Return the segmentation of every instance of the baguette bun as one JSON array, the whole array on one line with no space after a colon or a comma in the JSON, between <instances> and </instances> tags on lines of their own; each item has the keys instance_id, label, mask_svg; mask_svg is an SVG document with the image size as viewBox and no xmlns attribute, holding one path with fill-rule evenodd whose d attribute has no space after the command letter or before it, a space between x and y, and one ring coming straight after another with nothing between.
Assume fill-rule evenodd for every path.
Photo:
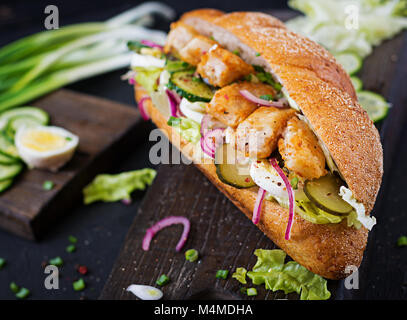
<instances>
[{"instance_id":1,"label":"baguette bun","mask_svg":"<svg viewBox=\"0 0 407 320\"><path fill-rule=\"evenodd\" d=\"M182 16L181 20L196 29L200 34L213 37L225 48L231 50L239 50L241 56L246 62L264 67L266 71L271 72L284 87L289 96L301 110L315 133L328 149L340 172L356 199L365 205L367 214L372 210L381 182L383 157L379 134L367 114L357 102L355 92L348 76L330 53L314 42L287 30L281 21L263 13L241 12L227 14L211 9L203 9L190 12ZM288 220L288 210L271 201L264 201L259 228L277 245L296 261L311 271L329 279L339 279L347 276L345 269L347 265L360 266L367 240L368 230L363 227L358 230L346 225L346 219L339 224L314 224L303 219L295 213L290 240L285 240L284 235ZM184 155L194 161L196 165L213 184L251 219L258 188L238 189L225 184L218 179L215 166L212 161L203 164L194 158L194 149L200 147L187 142L171 127L167 125L167 120L148 99L144 105L152 120ZM147 94L143 88L136 84L135 89L137 102Z\"/></svg>"}]
</instances>

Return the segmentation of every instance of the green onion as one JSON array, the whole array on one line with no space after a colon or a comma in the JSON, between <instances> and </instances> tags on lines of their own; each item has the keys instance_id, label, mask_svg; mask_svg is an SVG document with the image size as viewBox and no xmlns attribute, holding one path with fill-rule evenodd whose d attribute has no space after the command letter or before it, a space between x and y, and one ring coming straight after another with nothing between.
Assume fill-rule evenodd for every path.
<instances>
[{"instance_id":1,"label":"green onion","mask_svg":"<svg viewBox=\"0 0 407 320\"><path fill-rule=\"evenodd\" d=\"M198 77L192 77L192 81L196 82L200 82L202 80Z\"/></svg>"},{"instance_id":2,"label":"green onion","mask_svg":"<svg viewBox=\"0 0 407 320\"><path fill-rule=\"evenodd\" d=\"M397 240L397 245L398 247L407 246L407 236L403 236L399 237L398 242Z\"/></svg>"},{"instance_id":3,"label":"green onion","mask_svg":"<svg viewBox=\"0 0 407 320\"><path fill-rule=\"evenodd\" d=\"M48 180L44 182L43 185L43 190L47 190L48 191L52 189L53 189L54 185L55 184L51 181Z\"/></svg>"},{"instance_id":4,"label":"green onion","mask_svg":"<svg viewBox=\"0 0 407 320\"><path fill-rule=\"evenodd\" d=\"M73 289L76 291L80 291L84 290L86 286L84 281L81 277L79 280L73 282Z\"/></svg>"},{"instance_id":5,"label":"green onion","mask_svg":"<svg viewBox=\"0 0 407 320\"><path fill-rule=\"evenodd\" d=\"M256 296L257 294L257 289L255 288L248 288L247 291L247 296Z\"/></svg>"},{"instance_id":6,"label":"green onion","mask_svg":"<svg viewBox=\"0 0 407 320\"><path fill-rule=\"evenodd\" d=\"M179 118L171 116L168 121L167 124L171 126L179 126L181 122L181 118Z\"/></svg>"},{"instance_id":7,"label":"green onion","mask_svg":"<svg viewBox=\"0 0 407 320\"><path fill-rule=\"evenodd\" d=\"M257 58L259 56L262 54L258 52L255 54Z\"/></svg>"},{"instance_id":8,"label":"green onion","mask_svg":"<svg viewBox=\"0 0 407 320\"><path fill-rule=\"evenodd\" d=\"M103 23L82 23L64 27L54 30L47 30L21 39L0 48L0 111L20 105L73 82L118 69L129 66L132 57L125 44L129 41L148 39L154 42L161 43L165 42L165 33L161 31L149 30L141 26L152 23L152 14L157 13L167 18L174 16L174 11L167 6L159 3L146 3L127 11Z\"/></svg>"},{"instance_id":9,"label":"green onion","mask_svg":"<svg viewBox=\"0 0 407 320\"><path fill-rule=\"evenodd\" d=\"M197 260L198 260L199 255L197 250L193 249L190 249L185 252L185 257L187 261L193 262Z\"/></svg>"},{"instance_id":10,"label":"green onion","mask_svg":"<svg viewBox=\"0 0 407 320\"><path fill-rule=\"evenodd\" d=\"M18 293L20 289L18 285L14 282L11 282L9 286L12 292L14 293Z\"/></svg>"},{"instance_id":11,"label":"green onion","mask_svg":"<svg viewBox=\"0 0 407 320\"><path fill-rule=\"evenodd\" d=\"M76 246L73 244L70 245L66 247L66 251L69 253L71 253L75 251L76 251Z\"/></svg>"},{"instance_id":12,"label":"green onion","mask_svg":"<svg viewBox=\"0 0 407 320\"><path fill-rule=\"evenodd\" d=\"M223 280L227 279L229 272L228 270L218 270L216 273L216 278L219 279L225 279Z\"/></svg>"},{"instance_id":13,"label":"green onion","mask_svg":"<svg viewBox=\"0 0 407 320\"><path fill-rule=\"evenodd\" d=\"M62 261L61 257L58 256L58 257L53 258L49 260L49 263L50 265L61 266L63 265L63 259Z\"/></svg>"},{"instance_id":14,"label":"green onion","mask_svg":"<svg viewBox=\"0 0 407 320\"><path fill-rule=\"evenodd\" d=\"M4 258L0 258L0 269L2 269L6 264L6 260Z\"/></svg>"},{"instance_id":15,"label":"green onion","mask_svg":"<svg viewBox=\"0 0 407 320\"><path fill-rule=\"evenodd\" d=\"M68 235L68 239L70 243L75 244L77 243L77 238L74 236L70 235L69 237Z\"/></svg>"},{"instance_id":16,"label":"green onion","mask_svg":"<svg viewBox=\"0 0 407 320\"><path fill-rule=\"evenodd\" d=\"M170 281L170 279L167 275L163 274L157 279L156 284L160 286L164 286L166 284Z\"/></svg>"},{"instance_id":17,"label":"green onion","mask_svg":"<svg viewBox=\"0 0 407 320\"><path fill-rule=\"evenodd\" d=\"M295 188L295 191L298 187L298 183L299 181L298 177L295 177L291 179L290 183L294 190Z\"/></svg>"},{"instance_id":18,"label":"green onion","mask_svg":"<svg viewBox=\"0 0 407 320\"><path fill-rule=\"evenodd\" d=\"M234 50L232 53L238 56L240 56L240 52L238 50Z\"/></svg>"},{"instance_id":19,"label":"green onion","mask_svg":"<svg viewBox=\"0 0 407 320\"><path fill-rule=\"evenodd\" d=\"M266 95L262 95L258 98L269 101L273 100L274 96L270 94L264 94Z\"/></svg>"},{"instance_id":20,"label":"green onion","mask_svg":"<svg viewBox=\"0 0 407 320\"><path fill-rule=\"evenodd\" d=\"M29 291L28 289L23 287L24 288L22 288L16 293L16 297L20 299L24 299L28 297L30 293L30 289Z\"/></svg>"}]
</instances>

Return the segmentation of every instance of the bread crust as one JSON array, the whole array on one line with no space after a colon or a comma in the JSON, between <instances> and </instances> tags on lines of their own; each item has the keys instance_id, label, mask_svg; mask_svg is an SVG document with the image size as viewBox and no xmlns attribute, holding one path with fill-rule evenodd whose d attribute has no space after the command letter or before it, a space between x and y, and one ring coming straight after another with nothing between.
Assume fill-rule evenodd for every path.
<instances>
[{"instance_id":1,"label":"bread crust","mask_svg":"<svg viewBox=\"0 0 407 320\"><path fill-rule=\"evenodd\" d=\"M288 218L288 210L283 208L275 202L264 201L260 221L257 226L278 246L299 263L311 271L329 279L341 279L348 275L345 271L346 266L351 265L358 267L361 263L367 240L368 230L362 227L358 230L347 227L345 221L338 224L328 224L322 225L314 224L303 219L299 215L295 215L290 241L285 240L284 236ZM221 182L217 177L216 168L212 161L208 163L200 163L199 159L194 158L194 151L197 147L185 140L171 127L167 125L167 120L152 103L150 99L143 103L152 120L178 149L188 158L192 160L201 172L223 193L251 220L257 194L258 187L246 189L237 189ZM140 99L149 94L140 86L136 84L135 89L136 102Z\"/></svg>"}]
</instances>

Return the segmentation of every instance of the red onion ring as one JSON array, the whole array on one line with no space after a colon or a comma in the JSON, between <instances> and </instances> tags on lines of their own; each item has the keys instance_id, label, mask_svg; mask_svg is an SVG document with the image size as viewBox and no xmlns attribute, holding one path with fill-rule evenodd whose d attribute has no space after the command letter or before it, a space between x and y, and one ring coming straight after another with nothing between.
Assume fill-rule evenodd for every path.
<instances>
[{"instance_id":1,"label":"red onion ring","mask_svg":"<svg viewBox=\"0 0 407 320\"><path fill-rule=\"evenodd\" d=\"M178 106L179 102L177 102L177 98L173 92L171 90L167 89L165 90L168 100L170 109L170 113L172 117L179 117Z\"/></svg>"},{"instance_id":2,"label":"red onion ring","mask_svg":"<svg viewBox=\"0 0 407 320\"><path fill-rule=\"evenodd\" d=\"M121 202L126 205L130 205L132 203L131 199L122 199Z\"/></svg>"},{"instance_id":3,"label":"red onion ring","mask_svg":"<svg viewBox=\"0 0 407 320\"><path fill-rule=\"evenodd\" d=\"M164 228L170 226L174 224L183 224L184 228L180 239L176 246L176 251L179 252L182 248L186 242L190 229L190 223L188 219L184 217L180 216L169 216L159 221L147 230L142 243L142 248L144 251L148 251L150 246L151 241L157 232L158 232Z\"/></svg>"},{"instance_id":4,"label":"red onion ring","mask_svg":"<svg viewBox=\"0 0 407 320\"><path fill-rule=\"evenodd\" d=\"M223 134L224 128L217 128L208 132L203 136L201 138L201 147L204 152L205 153L210 156L210 157L215 158L215 153L216 149L219 145L223 143Z\"/></svg>"},{"instance_id":5,"label":"red onion ring","mask_svg":"<svg viewBox=\"0 0 407 320\"><path fill-rule=\"evenodd\" d=\"M141 115L143 119L143 120L148 121L150 118L147 112L146 112L144 104L146 100L151 99L150 97L146 96L144 97L142 97L138 103L138 107Z\"/></svg>"},{"instance_id":6,"label":"red onion ring","mask_svg":"<svg viewBox=\"0 0 407 320\"><path fill-rule=\"evenodd\" d=\"M270 161L271 164L283 180L287 190L289 199L289 215L288 222L285 234L285 240L290 240L291 231L293 222L294 214L294 193L290 183L282 170L279 166L277 161L275 158L271 158Z\"/></svg>"},{"instance_id":7,"label":"red onion ring","mask_svg":"<svg viewBox=\"0 0 407 320\"><path fill-rule=\"evenodd\" d=\"M255 204L253 212L252 221L253 223L257 225L259 223L261 214L262 205L266 192L265 190L260 187L259 188Z\"/></svg>"},{"instance_id":8,"label":"red onion ring","mask_svg":"<svg viewBox=\"0 0 407 320\"><path fill-rule=\"evenodd\" d=\"M266 106L280 108L286 108L288 107L285 101L280 100L278 101L270 101L263 99L257 97L251 93L247 90L240 90L240 93L243 97L252 102L262 106Z\"/></svg>"},{"instance_id":9,"label":"red onion ring","mask_svg":"<svg viewBox=\"0 0 407 320\"><path fill-rule=\"evenodd\" d=\"M140 43L146 46L153 48L157 48L161 50L162 52L163 50L163 46L157 44L149 40L141 40Z\"/></svg>"}]
</instances>

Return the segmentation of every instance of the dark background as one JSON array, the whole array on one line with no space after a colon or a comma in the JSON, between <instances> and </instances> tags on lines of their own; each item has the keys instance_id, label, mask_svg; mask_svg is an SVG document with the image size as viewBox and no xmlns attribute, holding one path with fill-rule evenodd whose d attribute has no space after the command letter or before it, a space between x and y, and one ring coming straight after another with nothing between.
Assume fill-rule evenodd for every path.
<instances>
[{"instance_id":1,"label":"dark background","mask_svg":"<svg viewBox=\"0 0 407 320\"><path fill-rule=\"evenodd\" d=\"M80 204L39 242L33 243L6 233L0 230L0 257L7 259L8 265L0 271L0 299L15 299L8 287L11 280L32 290L31 299L78 299L82 296L95 300L99 295L116 258L128 229L133 220L144 194L143 192L136 192L132 206L126 206L120 203L96 203L86 207ZM391 64L386 53L393 44L386 42L374 51L372 55L366 59L361 76L366 89L382 93L390 101L395 104L388 118L380 126L380 134L384 144L386 173L374 212L379 224L369 235L369 243L360 272L360 290L343 291L343 298L380 298L407 299L407 248L397 248L395 244L399 236L407 233L407 217L405 184L407 156L406 139L407 141L407 128L406 93L401 89L405 80L407 61L407 38L405 33L393 40L401 44L403 54L399 58L398 64ZM44 12L45 5L53 4L58 6L60 15L60 26L79 22L104 20L136 5L141 2L135 1L81 1L77 0L63 1L17 1L1 0L0 5L0 46L26 35L43 30ZM71 85L70 89L111 99L134 106L132 88L119 79L125 70L115 72ZM178 14L195 8L212 7L227 11L240 10L254 10L287 8L285 1L267 1L261 0L189 1L164 1L172 6ZM118 172L151 166L148 160L149 141L128 151L124 161L111 168L110 172ZM64 259L65 264L61 269L60 284L61 290L45 291L43 283L45 277L41 263L58 255ZM91 272L84 278L87 284L87 289L81 293L73 291L71 282L78 276L75 270L76 263L86 265ZM69 234L78 237L77 252L70 254L65 252ZM165 30L169 25L161 23L159 27ZM382 79L393 79L388 81Z\"/></svg>"},{"instance_id":2,"label":"dark background","mask_svg":"<svg viewBox=\"0 0 407 320\"><path fill-rule=\"evenodd\" d=\"M31 299L78 299L82 297L97 299L110 272L128 229L133 220L144 193L136 191L133 202L129 207L119 203L96 203L86 207L78 203L77 207L57 224L42 240L36 243L25 240L0 230L0 256L7 260L7 266L0 271L0 299L16 299L9 287L9 282L14 281L19 285L31 289ZM92 1L69 0L63 1L17 1L1 0L0 5L0 46L35 32L42 31L45 16L44 9L49 3L59 7L60 27L69 24L90 21L103 21L140 3L143 1L108 1L104 0ZM107 98L134 106L132 88L119 79L126 70L121 70L70 85L70 89ZM239 10L258 10L266 8L278 8L287 6L285 1L263 1L259 0L243 1L195 1L164 1L176 10L178 14L198 7L215 7L226 11ZM125 155L125 160L109 170L111 173L153 166L148 162L148 153L150 146L147 138L146 143L136 146ZM43 283L46 276L41 263L55 256L61 256L65 262L60 271L60 290L46 290ZM75 270L75 264L87 265L90 273L84 277L88 289L82 292L75 292L72 287L72 283L79 275ZM68 244L68 235L73 235L78 238L77 251L69 254L64 250ZM164 29L169 26L162 22L159 27Z\"/></svg>"}]
</instances>

